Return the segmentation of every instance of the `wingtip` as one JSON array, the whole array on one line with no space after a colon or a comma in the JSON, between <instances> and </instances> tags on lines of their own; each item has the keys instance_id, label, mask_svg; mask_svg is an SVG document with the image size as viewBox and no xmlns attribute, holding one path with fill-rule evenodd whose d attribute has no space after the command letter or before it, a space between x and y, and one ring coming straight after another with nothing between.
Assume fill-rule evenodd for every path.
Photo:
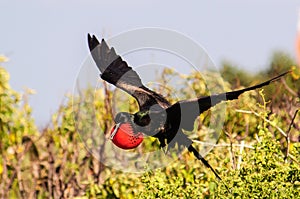
<instances>
[{"instance_id":1,"label":"wingtip","mask_svg":"<svg viewBox=\"0 0 300 199\"><path fill-rule=\"evenodd\" d=\"M271 79L270 82L276 81L277 80L286 75L292 72L292 70L289 70Z\"/></svg>"},{"instance_id":2,"label":"wingtip","mask_svg":"<svg viewBox=\"0 0 300 199\"><path fill-rule=\"evenodd\" d=\"M87 37L89 42L90 42L92 38L89 32L87 35Z\"/></svg>"},{"instance_id":3,"label":"wingtip","mask_svg":"<svg viewBox=\"0 0 300 199\"><path fill-rule=\"evenodd\" d=\"M283 76L289 73L292 73L292 70L289 70L281 74Z\"/></svg>"},{"instance_id":4,"label":"wingtip","mask_svg":"<svg viewBox=\"0 0 300 199\"><path fill-rule=\"evenodd\" d=\"M109 47L108 46L104 38L101 39L101 45L102 43L105 47Z\"/></svg>"},{"instance_id":5,"label":"wingtip","mask_svg":"<svg viewBox=\"0 0 300 199\"><path fill-rule=\"evenodd\" d=\"M285 73L285 74L292 73L294 71L292 70L293 69L289 70L286 72Z\"/></svg>"},{"instance_id":6,"label":"wingtip","mask_svg":"<svg viewBox=\"0 0 300 199\"><path fill-rule=\"evenodd\" d=\"M101 39L101 43L100 46L101 44L101 49L105 50L109 50L109 47L106 42L104 38Z\"/></svg>"},{"instance_id":7,"label":"wingtip","mask_svg":"<svg viewBox=\"0 0 300 199\"><path fill-rule=\"evenodd\" d=\"M101 39L101 43L99 41L95 35L88 33L87 34L88 41L91 45L93 43L97 43L97 46L99 44L104 44L104 46L108 46L104 38Z\"/></svg>"},{"instance_id":8,"label":"wingtip","mask_svg":"<svg viewBox=\"0 0 300 199\"><path fill-rule=\"evenodd\" d=\"M88 33L88 44L91 51L97 46L99 45L99 41L98 40L95 36L96 35L90 35L92 34Z\"/></svg>"}]
</instances>

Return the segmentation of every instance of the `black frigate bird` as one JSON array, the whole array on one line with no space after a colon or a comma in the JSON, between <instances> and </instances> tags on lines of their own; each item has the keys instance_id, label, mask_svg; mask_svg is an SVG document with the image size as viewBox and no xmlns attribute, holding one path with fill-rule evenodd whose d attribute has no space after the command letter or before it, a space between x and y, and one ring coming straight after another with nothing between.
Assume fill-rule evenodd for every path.
<instances>
[{"instance_id":1,"label":"black frigate bird","mask_svg":"<svg viewBox=\"0 0 300 199\"><path fill-rule=\"evenodd\" d=\"M88 43L91 54L97 66L101 73L101 78L110 83L123 90L134 97L137 101L139 106L139 111L133 114L125 112L120 112L114 117L115 125L111 133L111 139L114 140L120 134L114 143L121 148L126 149L137 147L141 140L141 133L158 138L162 148L167 145L172 147L176 144L181 147L183 146L193 153L198 160L201 160L206 167L210 168L217 178L221 181L220 177L212 167L200 154L192 145L193 142L183 133L182 128L189 131L193 130L195 120L200 114L221 102L224 101L237 99L239 95L247 91L253 90L267 85L290 72L286 72L260 84L246 88L240 90L187 100L179 101L174 104L170 104L163 96L151 90L143 85L139 76L119 55L117 55L113 47L110 49L103 38L100 44L95 36L88 35ZM129 140L124 139L121 134L125 132L131 136ZM132 141L133 145L127 144ZM137 144L134 143L138 140ZM124 128L122 129L122 124ZM133 134L134 139L132 139Z\"/></svg>"}]
</instances>

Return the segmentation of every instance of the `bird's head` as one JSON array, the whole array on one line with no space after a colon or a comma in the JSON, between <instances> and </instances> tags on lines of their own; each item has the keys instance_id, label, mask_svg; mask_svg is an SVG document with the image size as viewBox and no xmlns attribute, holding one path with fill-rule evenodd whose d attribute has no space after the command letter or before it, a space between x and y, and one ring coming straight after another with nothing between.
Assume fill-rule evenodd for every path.
<instances>
[{"instance_id":1,"label":"bird's head","mask_svg":"<svg viewBox=\"0 0 300 199\"><path fill-rule=\"evenodd\" d=\"M131 122L132 118L132 115L130 113L126 112L118 112L120 113L116 113L118 114L116 115L114 120L116 124L120 123L124 123Z\"/></svg>"},{"instance_id":2,"label":"bird's head","mask_svg":"<svg viewBox=\"0 0 300 199\"><path fill-rule=\"evenodd\" d=\"M132 115L128 113L124 112L121 112L116 115L115 120L115 125L112 129L110 134L110 138L114 144L120 148L125 149L131 149L135 148L139 146L143 140L143 134L139 132L136 132L134 127L133 124Z\"/></svg>"}]
</instances>

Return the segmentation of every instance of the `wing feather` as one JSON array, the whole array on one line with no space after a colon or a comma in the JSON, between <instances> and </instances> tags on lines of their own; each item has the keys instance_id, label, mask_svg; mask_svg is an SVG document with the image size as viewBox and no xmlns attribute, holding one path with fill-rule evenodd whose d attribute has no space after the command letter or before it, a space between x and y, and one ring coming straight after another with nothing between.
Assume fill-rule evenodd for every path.
<instances>
[{"instance_id":1,"label":"wing feather","mask_svg":"<svg viewBox=\"0 0 300 199\"><path fill-rule=\"evenodd\" d=\"M141 80L138 74L118 55L116 53L114 48L109 48L107 44L103 38L100 44L98 40L94 35L92 36L88 35L88 40L89 48L91 52L93 58L97 66L101 73L101 78L106 81L110 83L123 90L134 97L138 102L140 110L149 110L152 106L157 104L160 109L164 109L170 106L170 104L164 97L157 93L149 89L143 85Z\"/></svg>"}]
</instances>

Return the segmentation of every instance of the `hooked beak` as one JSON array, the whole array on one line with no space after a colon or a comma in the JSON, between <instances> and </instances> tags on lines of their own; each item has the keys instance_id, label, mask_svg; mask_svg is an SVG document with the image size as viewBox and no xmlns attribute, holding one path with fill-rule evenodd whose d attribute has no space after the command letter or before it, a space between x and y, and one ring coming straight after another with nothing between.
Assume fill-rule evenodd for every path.
<instances>
[{"instance_id":1,"label":"hooked beak","mask_svg":"<svg viewBox=\"0 0 300 199\"><path fill-rule=\"evenodd\" d=\"M122 123L117 123L115 126L114 130L111 134L110 136L110 140L114 140L113 139L117 132L121 124Z\"/></svg>"}]
</instances>

